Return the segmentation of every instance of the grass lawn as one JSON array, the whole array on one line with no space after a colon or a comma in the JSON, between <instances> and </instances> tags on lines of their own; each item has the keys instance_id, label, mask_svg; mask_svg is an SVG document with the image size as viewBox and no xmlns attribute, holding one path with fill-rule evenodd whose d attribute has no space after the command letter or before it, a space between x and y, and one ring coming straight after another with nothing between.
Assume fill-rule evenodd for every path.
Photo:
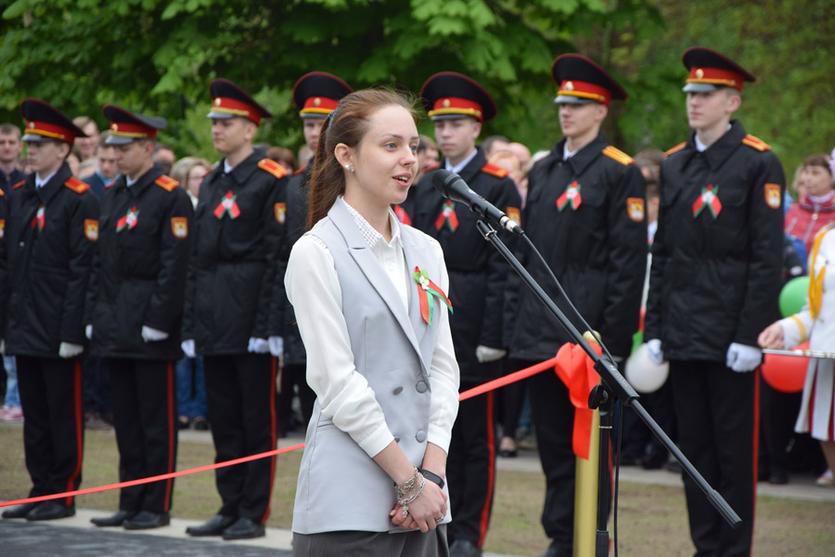
<instances>
[{"instance_id":1,"label":"grass lawn","mask_svg":"<svg viewBox=\"0 0 835 557\"><path fill-rule=\"evenodd\" d=\"M683 492L680 488L633 484L621 482L619 519L621 555L641 557L688 557L693 554L688 532ZM758 501L754 556L759 557L830 557L835 554L835 504L760 497ZM541 473L499 471L495 504L486 550L501 553L536 556L548 545L539 523L544 484ZM0 423L0 499L22 498L28 493L29 479L25 469L22 445L22 427ZM202 519L214 514L220 504L211 474L201 473L176 480L173 511L176 517ZM87 431L82 488L118 481L115 439L112 432ZM289 528L300 453L279 456L269 527ZM178 470L213 462L212 445L192 442L180 442ZM111 491L82 497L77 503L80 507L108 510L116 510L117 492Z\"/></svg>"}]
</instances>

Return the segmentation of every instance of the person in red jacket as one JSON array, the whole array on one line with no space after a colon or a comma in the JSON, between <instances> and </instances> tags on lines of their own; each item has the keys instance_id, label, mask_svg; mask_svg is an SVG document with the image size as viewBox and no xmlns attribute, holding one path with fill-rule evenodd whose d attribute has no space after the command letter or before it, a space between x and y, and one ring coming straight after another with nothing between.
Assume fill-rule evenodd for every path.
<instances>
[{"instance_id":1,"label":"person in red jacket","mask_svg":"<svg viewBox=\"0 0 835 557\"><path fill-rule=\"evenodd\" d=\"M790 207L785 217L785 233L789 236L803 242L807 254L811 252L812 244L816 235L824 226L835 221L835 178L833 174L831 158L826 155L818 154L807 157L800 170L799 180L803 188L797 203Z\"/></svg>"}]
</instances>

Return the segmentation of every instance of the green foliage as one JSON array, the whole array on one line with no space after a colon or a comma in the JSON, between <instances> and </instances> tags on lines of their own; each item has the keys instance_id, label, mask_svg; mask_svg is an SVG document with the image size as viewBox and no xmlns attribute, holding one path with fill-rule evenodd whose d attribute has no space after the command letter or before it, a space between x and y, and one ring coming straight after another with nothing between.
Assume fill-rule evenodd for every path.
<instances>
[{"instance_id":1,"label":"green foliage","mask_svg":"<svg viewBox=\"0 0 835 557\"><path fill-rule=\"evenodd\" d=\"M193 153L213 157L205 114L208 106L208 80L222 75L250 89L276 116L262 126L259 141L296 147L303 141L290 89L298 76L310 70L333 71L357 88L381 84L417 92L427 76L441 70L463 71L484 84L499 105L499 116L487 125L484 134L500 133L529 144L534 149L550 148L559 134L549 69L556 53L582 51L610 69L631 94L627 104L614 107L605 129L610 140L631 152L650 145L665 148L687 137L680 54L692 44L711 46L736 58L762 79L747 90L740 116L748 130L772 144L789 169L808 153L828 150L835 141L830 123L835 120L835 84L832 57L835 25L826 0L743 0L731 4L717 0L686 3L668 0L293 0L278 2L251 2L244 0L14 0L6 3L0 28L0 119L18 121L17 107L22 97L42 96L71 115L90 114L101 122L100 105L114 103L169 118L170 128L163 138L181 154Z\"/></svg>"}]
</instances>

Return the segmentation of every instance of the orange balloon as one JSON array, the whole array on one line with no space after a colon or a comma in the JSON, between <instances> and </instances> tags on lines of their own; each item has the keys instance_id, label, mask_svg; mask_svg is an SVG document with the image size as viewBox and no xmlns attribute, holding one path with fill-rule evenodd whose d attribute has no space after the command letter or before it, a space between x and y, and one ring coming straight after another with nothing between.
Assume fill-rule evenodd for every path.
<instances>
[{"instance_id":1,"label":"orange balloon","mask_svg":"<svg viewBox=\"0 0 835 557\"><path fill-rule=\"evenodd\" d=\"M802 391L810 358L806 357L766 354L761 368L764 380L775 390L786 393L796 393ZM809 348L809 342L804 342L795 348L805 350Z\"/></svg>"}]
</instances>

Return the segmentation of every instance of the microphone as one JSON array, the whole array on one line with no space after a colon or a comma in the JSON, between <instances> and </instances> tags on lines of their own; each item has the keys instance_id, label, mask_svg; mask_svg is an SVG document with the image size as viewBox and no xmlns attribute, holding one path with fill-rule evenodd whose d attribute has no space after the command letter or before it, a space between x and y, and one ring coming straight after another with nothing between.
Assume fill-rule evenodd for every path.
<instances>
[{"instance_id":1,"label":"microphone","mask_svg":"<svg viewBox=\"0 0 835 557\"><path fill-rule=\"evenodd\" d=\"M522 234L522 228L518 223L510 218L503 212L471 189L459 175L446 170L436 170L432 177L432 182L435 188L447 199L465 204L472 211L481 217L491 220L504 230L518 234Z\"/></svg>"}]
</instances>

